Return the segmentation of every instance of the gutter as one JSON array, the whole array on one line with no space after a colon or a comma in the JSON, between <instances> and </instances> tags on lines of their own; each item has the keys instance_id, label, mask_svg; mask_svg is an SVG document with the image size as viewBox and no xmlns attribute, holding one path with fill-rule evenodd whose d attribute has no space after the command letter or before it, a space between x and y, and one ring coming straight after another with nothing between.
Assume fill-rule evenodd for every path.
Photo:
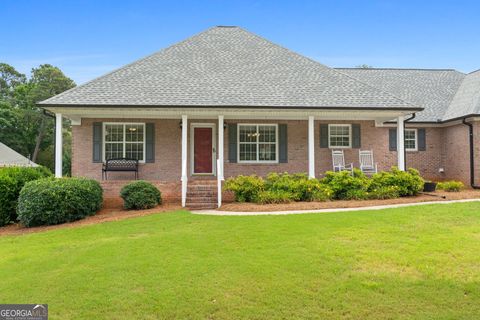
<instances>
[{"instance_id":1,"label":"gutter","mask_svg":"<svg viewBox=\"0 0 480 320\"><path fill-rule=\"evenodd\" d=\"M404 131L405 129L405 125L408 121L412 120L416 117L416 113L413 113L408 119L404 119L403 123ZM406 148L404 148L404 154L403 152L404 161L404 165L406 171L407 168L407 161L406 152Z\"/></svg>"},{"instance_id":2,"label":"gutter","mask_svg":"<svg viewBox=\"0 0 480 320\"><path fill-rule=\"evenodd\" d=\"M469 127L469 142L470 162L470 184L473 189L480 189L480 186L476 185L475 184L475 173L474 168L475 170L474 161L474 143L473 128L473 124L468 122L466 122L467 117L462 118L462 124L463 124Z\"/></svg>"}]
</instances>

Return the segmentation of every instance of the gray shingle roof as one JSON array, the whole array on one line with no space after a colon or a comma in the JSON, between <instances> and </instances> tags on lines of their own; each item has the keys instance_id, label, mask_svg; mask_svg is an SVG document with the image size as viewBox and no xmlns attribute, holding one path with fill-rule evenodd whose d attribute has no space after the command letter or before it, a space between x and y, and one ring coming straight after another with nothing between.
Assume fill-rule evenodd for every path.
<instances>
[{"instance_id":1,"label":"gray shingle roof","mask_svg":"<svg viewBox=\"0 0 480 320\"><path fill-rule=\"evenodd\" d=\"M389 92L413 104L418 105L425 108L422 112L418 112L414 121L429 121L445 120L446 113L457 92L465 78L465 74L454 70L444 69L401 69L379 68L338 68L336 69L358 79L381 89ZM458 111L463 110L463 107L454 107ZM480 85L477 85L477 90L480 90Z\"/></svg>"},{"instance_id":2,"label":"gray shingle roof","mask_svg":"<svg viewBox=\"0 0 480 320\"><path fill-rule=\"evenodd\" d=\"M42 105L120 106L124 105L151 106L228 106L251 107L313 107L410 109L419 107L381 89L372 86L270 42L238 27L215 27L145 58L40 103Z\"/></svg>"},{"instance_id":3,"label":"gray shingle roof","mask_svg":"<svg viewBox=\"0 0 480 320\"><path fill-rule=\"evenodd\" d=\"M443 120L447 120L472 114L480 114L480 70L476 71L466 75L452 101L450 105L446 111L444 115Z\"/></svg>"}]
</instances>

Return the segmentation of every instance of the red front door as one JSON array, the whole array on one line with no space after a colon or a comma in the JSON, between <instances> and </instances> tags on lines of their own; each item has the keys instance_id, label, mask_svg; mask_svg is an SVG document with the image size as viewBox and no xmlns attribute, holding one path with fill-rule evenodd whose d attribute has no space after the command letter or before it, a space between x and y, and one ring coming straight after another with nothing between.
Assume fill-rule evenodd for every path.
<instances>
[{"instance_id":1,"label":"red front door","mask_svg":"<svg viewBox=\"0 0 480 320\"><path fill-rule=\"evenodd\" d=\"M212 160L213 148L213 141L212 139L213 135L212 133L213 129L208 127L194 127L194 174L212 174L213 172Z\"/></svg>"}]
</instances>

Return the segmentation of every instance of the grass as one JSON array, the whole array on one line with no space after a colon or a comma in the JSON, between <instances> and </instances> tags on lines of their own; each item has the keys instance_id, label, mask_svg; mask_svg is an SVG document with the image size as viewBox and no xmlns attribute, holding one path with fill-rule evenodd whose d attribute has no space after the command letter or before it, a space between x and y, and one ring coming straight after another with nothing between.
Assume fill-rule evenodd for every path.
<instances>
[{"instance_id":1,"label":"grass","mask_svg":"<svg viewBox=\"0 0 480 320\"><path fill-rule=\"evenodd\" d=\"M281 216L259 216L237 217L201 216L181 211L76 228L0 238L0 303L49 303L50 319L327 319L471 319L480 317L480 203L423 206L373 211Z\"/></svg>"}]
</instances>

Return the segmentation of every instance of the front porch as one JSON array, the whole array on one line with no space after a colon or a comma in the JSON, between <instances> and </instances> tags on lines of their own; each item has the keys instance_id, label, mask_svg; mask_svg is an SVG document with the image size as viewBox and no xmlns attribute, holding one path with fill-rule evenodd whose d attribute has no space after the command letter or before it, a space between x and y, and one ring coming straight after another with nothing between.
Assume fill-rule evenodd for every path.
<instances>
[{"instance_id":1,"label":"front porch","mask_svg":"<svg viewBox=\"0 0 480 320\"><path fill-rule=\"evenodd\" d=\"M71 119L73 127L72 175L89 177L101 180L101 169L103 161L113 156L137 156L140 161L138 178L152 181L158 186L168 201L180 200L183 206L188 205L189 185L215 186L215 190L204 193L216 201L216 206L221 206L222 200L221 186L225 177L254 174L263 176L271 172L307 172L310 178L320 177L326 170L332 170L331 149L344 149L346 161L358 167L358 150L372 150L381 171L397 164L400 169L405 169L404 146L404 120L409 111L361 110L329 110L295 111L282 109L277 111L263 109L257 110L206 110L146 109L138 110L98 108L89 108L87 114L85 109L62 108L56 110L56 128L61 128L63 117ZM111 173L108 180L101 183L110 195L120 190L120 185L133 178L132 173ZM345 140L343 146L332 146L322 130L332 125L349 127L346 135L351 138L339 137L338 141ZM389 128L382 123L393 120L401 125L395 126L397 152L389 149ZM61 135L56 134L56 177L61 176L61 162L62 146Z\"/></svg>"}]
</instances>

